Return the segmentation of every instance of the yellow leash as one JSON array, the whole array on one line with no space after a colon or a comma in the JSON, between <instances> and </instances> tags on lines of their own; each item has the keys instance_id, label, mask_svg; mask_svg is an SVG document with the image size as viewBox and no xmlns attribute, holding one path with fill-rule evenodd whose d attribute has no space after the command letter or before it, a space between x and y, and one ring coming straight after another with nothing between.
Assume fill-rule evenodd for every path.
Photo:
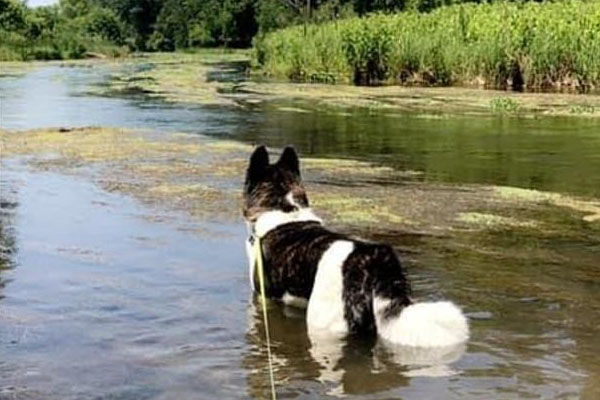
<instances>
[{"instance_id":1,"label":"yellow leash","mask_svg":"<svg viewBox=\"0 0 600 400\"><path fill-rule=\"evenodd\" d=\"M258 268L258 275L260 288L261 300L264 323L265 327L268 359L268 363L271 387L271 396L273 400L276 400L276 395L271 350L269 328L267 312L266 297L265 284L264 269L261 245L259 237L255 235L254 240L254 249L256 264L256 268Z\"/></svg>"}]
</instances>

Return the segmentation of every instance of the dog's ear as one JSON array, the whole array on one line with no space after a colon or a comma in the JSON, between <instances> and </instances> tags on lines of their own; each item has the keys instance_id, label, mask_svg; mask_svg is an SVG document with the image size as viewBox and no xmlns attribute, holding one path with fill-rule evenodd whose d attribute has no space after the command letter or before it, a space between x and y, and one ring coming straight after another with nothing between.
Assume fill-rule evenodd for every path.
<instances>
[{"instance_id":1,"label":"dog's ear","mask_svg":"<svg viewBox=\"0 0 600 400\"><path fill-rule=\"evenodd\" d=\"M266 148L263 144L255 149L250 158L250 162L247 170L246 179L246 185L250 185L250 184L259 180L263 175L265 170L269 165L269 156Z\"/></svg>"},{"instance_id":2,"label":"dog's ear","mask_svg":"<svg viewBox=\"0 0 600 400\"><path fill-rule=\"evenodd\" d=\"M288 145L284 150L279 159L277 163L278 166L291 172L295 174L300 178L300 170L299 159L297 154L294 148Z\"/></svg>"}]
</instances>

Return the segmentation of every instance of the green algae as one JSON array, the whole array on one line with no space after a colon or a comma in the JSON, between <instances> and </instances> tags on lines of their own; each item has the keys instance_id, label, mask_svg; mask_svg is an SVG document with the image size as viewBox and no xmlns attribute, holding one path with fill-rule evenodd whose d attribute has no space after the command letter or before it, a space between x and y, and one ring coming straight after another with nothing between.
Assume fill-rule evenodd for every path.
<instances>
[{"instance_id":1,"label":"green algae","mask_svg":"<svg viewBox=\"0 0 600 400\"><path fill-rule=\"evenodd\" d=\"M245 75L250 57L247 51L200 51L196 53L167 53L145 54L141 57L128 59L120 64L130 66L116 70L108 89L97 90L102 93L116 95L139 94L168 101L214 106L244 107L257 104L274 103L280 111L299 113L310 113L316 108L329 107L332 112L343 113L349 109L362 109L374 113L388 113L396 111L416 113L423 118L449 118L456 115L500 115L526 117L541 116L558 116L592 118L600 117L600 97L592 95L553 93L523 93L456 87L433 87L429 88L393 86L371 87L337 84L306 84L259 80ZM136 65L145 65L144 69L130 67ZM297 104L290 105L291 100Z\"/></svg>"},{"instance_id":2,"label":"green algae","mask_svg":"<svg viewBox=\"0 0 600 400\"><path fill-rule=\"evenodd\" d=\"M187 212L200 218L208 218L212 215L234 220L239 218L241 187L251 146L232 141L218 141L191 134L160 135L148 132L109 128L83 128L70 130L45 129L22 132L0 131L1 150L4 158L27 157L29 164L37 168L80 174L94 174L94 179L105 189L129 194L151 204L164 205ZM450 185L413 181L414 171L397 171L389 167L358 160L311 157L302 159L303 174L308 195L313 207L336 225L373 229L380 232L400 230L438 235L466 228L480 230L532 230L542 235L560 231L566 221L555 224L549 223L557 208L569 210L573 218L584 223L594 223L600 219L600 205L597 201L554 193L509 187L477 185Z\"/></svg>"},{"instance_id":3,"label":"green algae","mask_svg":"<svg viewBox=\"0 0 600 400\"><path fill-rule=\"evenodd\" d=\"M600 202L591 200L586 200L577 198L570 196L557 193L543 192L535 190L510 187L495 187L495 192L502 198L519 202L532 203L546 203L561 207L566 207L583 214L582 219L588 222L593 222L600 221Z\"/></svg>"},{"instance_id":4,"label":"green algae","mask_svg":"<svg viewBox=\"0 0 600 400\"><path fill-rule=\"evenodd\" d=\"M533 221L519 220L515 218L491 214L475 212L469 212L465 213L459 213L456 220L471 225L482 226L487 228L504 227L524 227L533 228L537 226L537 222Z\"/></svg>"}]
</instances>

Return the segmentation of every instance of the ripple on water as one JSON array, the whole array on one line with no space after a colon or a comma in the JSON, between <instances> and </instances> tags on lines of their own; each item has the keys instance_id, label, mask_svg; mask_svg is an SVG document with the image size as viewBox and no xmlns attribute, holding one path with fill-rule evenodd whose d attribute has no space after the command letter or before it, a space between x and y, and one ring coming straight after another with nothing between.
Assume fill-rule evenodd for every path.
<instances>
[{"instance_id":1,"label":"ripple on water","mask_svg":"<svg viewBox=\"0 0 600 400\"><path fill-rule=\"evenodd\" d=\"M182 215L145 207L130 198L102 191L85 180L48 173L32 173L11 167L0 175L0 397L42 399L171 399L268 397L264 325L250 298L242 243L245 235L240 223L197 223ZM463 353L449 359L430 353L416 355L383 347L374 340L351 340L323 344L307 336L303 313L272 305L269 312L279 396L313 398L327 395L360 398L600 398L597 322L600 316L597 224L548 208L552 229L542 235L528 231L532 223L515 230L480 231L440 238L407 238L396 233L382 238L400 245L418 296L451 298L463 306L471 319L472 338ZM58 69L51 66L9 81L0 79L3 129L23 129L41 126L107 125L232 135L245 141L281 145L293 142L306 154L353 157L374 160L397 169L419 171L410 179L501 184L598 196L598 129L590 123L571 120L424 119L403 115L389 117L359 113L297 113L275 108L246 113L164 105L140 100L73 96L104 76L100 69ZM467 217L487 217L485 209ZM510 226L511 218L494 220Z\"/></svg>"}]
</instances>

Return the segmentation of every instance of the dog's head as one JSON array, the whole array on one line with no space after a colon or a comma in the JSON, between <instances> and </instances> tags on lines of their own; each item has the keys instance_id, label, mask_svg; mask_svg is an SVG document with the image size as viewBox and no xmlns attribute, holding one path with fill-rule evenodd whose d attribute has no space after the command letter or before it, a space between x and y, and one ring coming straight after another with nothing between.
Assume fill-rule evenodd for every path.
<instances>
[{"instance_id":1,"label":"dog's head","mask_svg":"<svg viewBox=\"0 0 600 400\"><path fill-rule=\"evenodd\" d=\"M295 150L291 147L286 147L276 163L270 164L267 149L263 146L258 146L251 156L246 175L244 190L244 207L243 212L245 219L249 222L254 222L260 214L269 211L278 211L288 213L294 212L309 206L308 200L301 180L299 160Z\"/></svg>"}]
</instances>

